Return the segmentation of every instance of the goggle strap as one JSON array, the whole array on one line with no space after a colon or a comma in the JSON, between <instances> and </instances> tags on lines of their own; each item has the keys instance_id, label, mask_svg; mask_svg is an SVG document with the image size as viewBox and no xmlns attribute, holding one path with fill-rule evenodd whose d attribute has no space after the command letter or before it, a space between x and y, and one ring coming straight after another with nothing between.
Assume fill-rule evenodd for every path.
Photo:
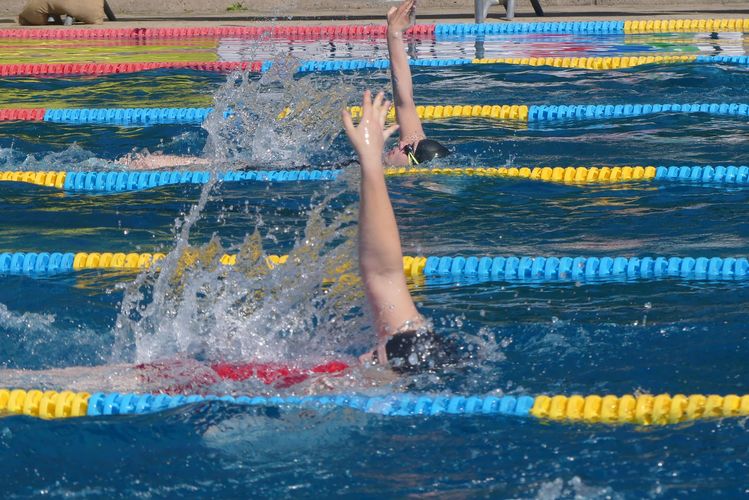
<instances>
[{"instance_id":1,"label":"goggle strap","mask_svg":"<svg viewBox=\"0 0 749 500\"><path fill-rule=\"evenodd\" d=\"M418 165L419 163L418 159L417 159L413 153L414 152L409 151L408 154L408 156L409 166Z\"/></svg>"}]
</instances>

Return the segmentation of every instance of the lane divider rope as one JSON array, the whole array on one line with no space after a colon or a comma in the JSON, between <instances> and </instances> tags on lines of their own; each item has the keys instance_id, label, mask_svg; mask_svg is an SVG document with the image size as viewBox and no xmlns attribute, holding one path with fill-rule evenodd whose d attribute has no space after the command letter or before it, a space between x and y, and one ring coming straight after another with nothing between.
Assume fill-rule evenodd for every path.
<instances>
[{"instance_id":1,"label":"lane divider rope","mask_svg":"<svg viewBox=\"0 0 749 500\"><path fill-rule=\"evenodd\" d=\"M616 20L588 21L490 23L476 24L435 24L435 35L439 36L456 35L468 35L518 33L575 33L608 34L663 33L684 32L741 32L749 30L749 19L735 18L727 19L668 19L660 20L656 19L620 21Z\"/></svg>"},{"instance_id":2,"label":"lane divider rope","mask_svg":"<svg viewBox=\"0 0 749 500\"><path fill-rule=\"evenodd\" d=\"M12 389L0 389L0 413L19 414L47 419L89 416L93 417L119 415L149 414L192 404L214 401L237 405L319 409L332 408L347 408L378 415L399 416L499 415L574 423L607 424L665 425L697 420L749 416L749 395L718 395L684 394L632 395L511 396L400 394L370 396L355 394L339 394L308 396L235 396L97 393L93 394L83 393Z\"/></svg>"},{"instance_id":3,"label":"lane divider rope","mask_svg":"<svg viewBox=\"0 0 749 500\"><path fill-rule=\"evenodd\" d=\"M624 56L602 57L541 57L513 58L487 58L471 60L471 64L505 64L537 66L545 66L563 68L574 68L592 70L605 70L622 69L651 64L671 64L700 62L705 64L709 60L699 60L699 56L689 55L668 56L648 55L646 56ZM733 64L746 64L746 60L742 63L741 56L738 56Z\"/></svg>"},{"instance_id":4,"label":"lane divider rope","mask_svg":"<svg viewBox=\"0 0 749 500\"><path fill-rule=\"evenodd\" d=\"M473 104L441 105L420 105L416 107L417 115L423 120L435 120L453 118L480 118L530 122L541 122L557 120L580 120L625 118L664 113L702 113L711 115L744 117L749 116L749 103L684 103L565 105L487 105ZM0 108L0 121L41 121L53 123L82 124L94 124L144 126L160 124L201 124L209 115L214 108L68 108L64 109L24 108ZM354 118L361 118L361 107L352 105L349 109ZM283 119L291 113L288 109L278 114L278 119ZM232 111L226 111L223 118L232 118ZM392 109L387 118L395 119L395 113Z\"/></svg>"},{"instance_id":5,"label":"lane divider rope","mask_svg":"<svg viewBox=\"0 0 749 500\"><path fill-rule=\"evenodd\" d=\"M41 63L19 64L0 64L0 76L35 76L58 75L104 75L124 73L130 73L160 69L187 69L199 71L220 72L229 72L238 70L254 72L261 72L263 63L258 61L251 61L247 62L133 62L111 63Z\"/></svg>"},{"instance_id":6,"label":"lane divider rope","mask_svg":"<svg viewBox=\"0 0 749 500\"><path fill-rule=\"evenodd\" d=\"M382 24L371 25L287 26L280 25L272 26L171 27L155 28L78 28L56 29L52 28L24 29L0 29L0 38L43 39L124 39L213 37L278 38L307 38L311 39L328 38L358 38L385 37L387 27ZM435 24L420 24L409 28L408 35L433 35L440 36L515 33L571 33L616 34L677 32L738 32L749 31L749 19L737 18L713 18L709 19L655 19L622 21L614 20L554 22L539 22Z\"/></svg>"},{"instance_id":7,"label":"lane divider rope","mask_svg":"<svg viewBox=\"0 0 749 500\"><path fill-rule=\"evenodd\" d=\"M668 181L739 185L749 185L749 166L667 166L539 167L502 167L426 168L394 167L385 169L385 175L390 177L430 175L485 177L503 177L573 184L586 184L643 181ZM205 184L210 178L210 171L171 171L0 171L0 182L19 182L60 189L72 192L128 192L181 184ZM333 181L341 174L342 169L320 170L229 171L220 175L223 182L257 181L266 182Z\"/></svg>"},{"instance_id":8,"label":"lane divider rope","mask_svg":"<svg viewBox=\"0 0 749 500\"><path fill-rule=\"evenodd\" d=\"M724 116L749 116L749 105L742 103L700 103L686 104L667 103L663 104L621 104L613 105L609 104L589 105L543 105L529 106L528 115L528 122L566 119L570 120L579 119L604 119L641 116L660 113L703 113Z\"/></svg>"},{"instance_id":9,"label":"lane divider rope","mask_svg":"<svg viewBox=\"0 0 749 500\"><path fill-rule=\"evenodd\" d=\"M741 280L749 278L749 260L745 257L688 257L646 256L642 257L548 256L427 256L403 256L403 268L405 276L432 278L442 281L567 281L678 278L686 279ZM149 268L166 257L163 253L74 252L1 252L0 257L0 274L32 274L41 275L95 269L110 269L139 270ZM267 255L265 262L270 268L286 263L288 255ZM221 265L236 265L237 255L224 254L220 258Z\"/></svg>"},{"instance_id":10,"label":"lane divider rope","mask_svg":"<svg viewBox=\"0 0 749 500\"><path fill-rule=\"evenodd\" d=\"M43 39L105 40L110 39L132 39L136 40L166 38L195 38L199 37L228 38L304 39L308 40L323 39L361 39L382 38L386 37L387 27L383 24L363 25L292 26L283 25L265 26L168 27L102 28L72 28L62 29L46 28L0 29L0 38ZM435 24L419 24L409 27L406 33L414 36L433 35L435 31ZM742 19L736 19L734 25L742 25Z\"/></svg>"},{"instance_id":11,"label":"lane divider rope","mask_svg":"<svg viewBox=\"0 0 749 500\"><path fill-rule=\"evenodd\" d=\"M683 63L749 65L749 56L659 56L650 55L646 56L602 57L570 57L471 59L462 58L409 60L411 67L449 67L471 65L507 64L600 70L622 69L651 64L672 64ZM272 65L271 61L213 62L191 62L133 62L111 63L42 63L20 64L0 64L0 76L88 75L104 75L166 69L185 69L198 71L227 72L238 70L254 72L264 72L269 70ZM297 71L303 73L317 73L366 70L383 70L389 68L389 60L366 60L349 59L321 61L317 60L303 61Z\"/></svg>"},{"instance_id":12,"label":"lane divider rope","mask_svg":"<svg viewBox=\"0 0 749 500\"><path fill-rule=\"evenodd\" d=\"M706 103L622 104L530 105L469 104L416 106L416 112L422 120L436 120L450 118L488 118L528 122L541 122L555 120L580 120L624 118L662 113L703 113L722 116L749 116L749 103ZM214 108L78 108L56 109L32 108L0 108L0 121L42 121L52 123L98 124L108 125L201 124ZM361 118L361 107L352 105L349 109L354 118ZM283 119L291 113L288 109L278 114L278 119ZM388 115L388 119L395 120L395 113L392 109ZM230 111L226 111L223 118L229 118L234 114Z\"/></svg>"},{"instance_id":13,"label":"lane divider rope","mask_svg":"<svg viewBox=\"0 0 749 500\"><path fill-rule=\"evenodd\" d=\"M0 171L0 182L20 182L73 191L96 192L113 192L134 191L176 184L204 184L209 181L211 173L207 171L173 171L4 171ZM221 174L221 181L226 182L250 181L267 182L324 181L335 180L342 170L314 170L232 171Z\"/></svg>"}]
</instances>

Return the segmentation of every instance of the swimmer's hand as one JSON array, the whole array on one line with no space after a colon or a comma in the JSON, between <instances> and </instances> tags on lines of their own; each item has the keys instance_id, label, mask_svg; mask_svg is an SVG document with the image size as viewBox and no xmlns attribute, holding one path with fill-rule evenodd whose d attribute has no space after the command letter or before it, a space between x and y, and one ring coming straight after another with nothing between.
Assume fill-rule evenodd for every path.
<instances>
[{"instance_id":1,"label":"swimmer's hand","mask_svg":"<svg viewBox=\"0 0 749 500\"><path fill-rule=\"evenodd\" d=\"M407 30L410 24L411 16L416 6L416 0L404 0L399 7L391 7L387 14L388 30L388 36L399 36Z\"/></svg>"},{"instance_id":2,"label":"swimmer's hand","mask_svg":"<svg viewBox=\"0 0 749 500\"><path fill-rule=\"evenodd\" d=\"M341 112L345 131L351 143L358 155L363 168L373 164L379 164L380 169L385 141L398 129L398 125L394 125L386 129L385 124L386 118L391 105L390 101L384 99L384 93L380 91L372 101L371 93L368 89L363 96L361 121L355 127L351 114L345 109Z\"/></svg>"}]
</instances>

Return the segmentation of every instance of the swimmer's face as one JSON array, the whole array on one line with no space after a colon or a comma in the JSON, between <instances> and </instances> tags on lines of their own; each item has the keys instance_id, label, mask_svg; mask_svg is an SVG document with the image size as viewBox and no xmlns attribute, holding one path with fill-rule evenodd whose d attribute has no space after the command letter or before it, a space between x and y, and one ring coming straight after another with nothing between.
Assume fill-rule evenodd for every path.
<instances>
[{"instance_id":1,"label":"swimmer's face","mask_svg":"<svg viewBox=\"0 0 749 500\"><path fill-rule=\"evenodd\" d=\"M405 152L401 149L396 147L390 150L385 156L385 165L388 166L395 167L408 166L409 164L408 157Z\"/></svg>"}]
</instances>

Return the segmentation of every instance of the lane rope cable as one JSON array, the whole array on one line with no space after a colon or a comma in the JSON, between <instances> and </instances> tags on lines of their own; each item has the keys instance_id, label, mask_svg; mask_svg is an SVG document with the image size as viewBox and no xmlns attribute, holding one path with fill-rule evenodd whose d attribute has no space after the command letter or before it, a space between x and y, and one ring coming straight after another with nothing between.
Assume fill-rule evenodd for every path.
<instances>
[{"instance_id":1,"label":"lane rope cable","mask_svg":"<svg viewBox=\"0 0 749 500\"><path fill-rule=\"evenodd\" d=\"M78 28L56 29L47 28L29 29L0 29L0 38L43 39L143 39L166 38L218 37L331 39L368 39L374 37L384 38L386 34L386 24L368 25L288 26L281 25L269 26L169 27L147 28ZM656 19L620 21L616 20L553 22L471 23L418 24L410 28L406 33L414 36L433 35L440 37L463 35L516 33L564 33L621 34L679 32L738 32L749 31L749 19L739 18L711 18L707 19Z\"/></svg>"},{"instance_id":2,"label":"lane rope cable","mask_svg":"<svg viewBox=\"0 0 749 500\"><path fill-rule=\"evenodd\" d=\"M402 176L425 176L429 175L512 178L571 184L597 184L631 182L665 181L695 183L735 185L739 186L749 184L749 166L709 166L657 166L547 167L485 167L385 168L385 175L389 177ZM57 171L0 171L0 182L11 182L31 184L73 192L104 193L137 191L167 186L208 183L211 175L210 171L190 170L147 171ZM248 181L273 183L313 181L334 181L343 171L338 169L314 170L281 170L231 171L220 174L221 182L237 182Z\"/></svg>"},{"instance_id":3,"label":"lane rope cable","mask_svg":"<svg viewBox=\"0 0 749 500\"><path fill-rule=\"evenodd\" d=\"M353 409L367 413L394 417L475 415L520 417L571 423L606 424L666 425L698 420L749 416L749 395L717 395L685 394L631 395L570 395L510 396L402 394L371 396L355 394L336 394L317 396L242 396L139 394L63 392L13 389L0 389L0 412L50 419L61 418L148 414L188 405L214 401L237 405L316 409L337 408Z\"/></svg>"},{"instance_id":4,"label":"lane rope cable","mask_svg":"<svg viewBox=\"0 0 749 500\"><path fill-rule=\"evenodd\" d=\"M403 269L406 276L415 278L420 277L435 279L439 282L526 281L534 282L551 281L568 281L677 278L695 280L743 280L749 278L749 260L745 257L686 257L646 256L642 257L550 256L459 256L403 256ZM86 252L1 252L0 257L0 274L20 274L41 275L98 269L142 270L158 264L166 255L161 253ZM269 255L264 260L270 269L287 261L288 255ZM223 254L218 260L222 265L233 266L237 261L237 255ZM190 254L185 257L187 266L198 259L199 255Z\"/></svg>"},{"instance_id":5,"label":"lane rope cable","mask_svg":"<svg viewBox=\"0 0 749 500\"><path fill-rule=\"evenodd\" d=\"M592 120L626 118L663 113L699 113L722 116L749 117L749 103L724 103L665 103L643 104L549 105L502 105L494 104L420 105L416 107L417 115L424 120L434 120L454 118L477 118L507 120L532 123L561 120ZM213 112L213 108L184 108L157 107L153 108L70 108L66 109L24 108L0 108L0 121L25 121L58 123L144 126L162 124L201 124ZM355 119L361 117L361 107L353 106L348 109ZM279 121L290 115L288 108L278 115ZM392 108L387 118L394 121L396 112ZM230 111L225 111L224 118L231 119L234 114Z\"/></svg>"},{"instance_id":6,"label":"lane rope cable","mask_svg":"<svg viewBox=\"0 0 749 500\"><path fill-rule=\"evenodd\" d=\"M431 68L450 67L471 65L504 64L574 68L590 70L608 70L623 69L646 65L695 63L700 64L721 64L745 66L749 65L749 56L739 55L734 56L680 55L673 56L647 55L646 56L578 57L487 58L481 59L454 58L436 59L410 59L409 65L416 68L422 67ZM0 64L0 76L95 75L103 75L140 72L161 69L178 69L215 72L247 71L256 73L267 72L273 64L269 61L214 61L210 62L169 61L163 62L73 63L25 63ZM302 62L297 71L301 73L318 73L367 70L384 70L389 68L389 60L368 60L350 59L348 60L310 60Z\"/></svg>"}]
</instances>

